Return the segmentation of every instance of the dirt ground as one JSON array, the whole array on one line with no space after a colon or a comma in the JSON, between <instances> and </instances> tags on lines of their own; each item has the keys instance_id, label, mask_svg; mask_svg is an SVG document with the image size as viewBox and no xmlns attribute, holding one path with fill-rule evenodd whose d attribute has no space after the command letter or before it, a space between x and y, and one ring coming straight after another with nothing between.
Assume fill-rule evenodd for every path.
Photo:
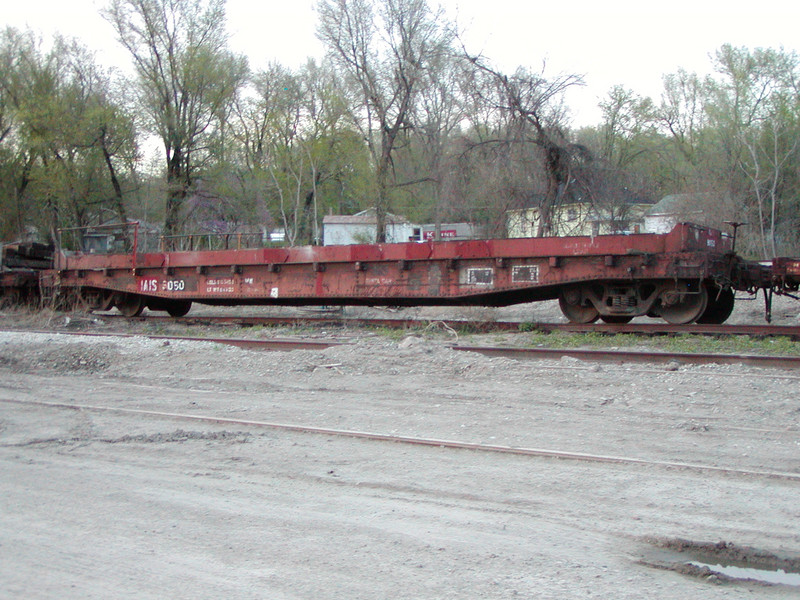
<instances>
[{"instance_id":1,"label":"dirt ground","mask_svg":"<svg viewBox=\"0 0 800 600\"><path fill-rule=\"evenodd\" d=\"M77 337L17 330L0 332L0 598L239 598L302 599L643 598L798 598L800 588L726 579L682 564L694 559L693 548L736 550L737 560L800 571L800 372L727 365L681 366L675 371L646 365L598 365L570 359L524 362L453 351L445 335L392 338L367 332L280 332L286 335L336 336L351 343L322 350L258 352L204 342L157 341L140 337ZM614 463L419 446L268 427L99 410L45 406L34 402L132 409L628 458ZM1 314L0 329L54 325L91 332L113 329L107 317ZM782 324L797 324L797 309L777 309ZM750 320L762 307L738 308L734 319ZM497 308L485 318L516 317ZM470 341L492 343L492 333Z\"/></svg>"}]
</instances>

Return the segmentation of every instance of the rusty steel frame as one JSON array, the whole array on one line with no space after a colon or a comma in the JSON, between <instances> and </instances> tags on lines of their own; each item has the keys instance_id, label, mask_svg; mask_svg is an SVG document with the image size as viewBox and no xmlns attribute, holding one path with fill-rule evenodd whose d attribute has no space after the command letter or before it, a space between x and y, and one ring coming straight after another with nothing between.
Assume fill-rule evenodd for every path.
<instances>
[{"instance_id":1,"label":"rusty steel frame","mask_svg":"<svg viewBox=\"0 0 800 600\"><path fill-rule=\"evenodd\" d=\"M62 288L91 289L141 296L158 305L158 299L221 305L252 304L296 305L477 305L496 306L556 298L565 287L599 280L632 286L640 282L702 281L721 276L735 279L736 258L731 252L731 239L716 230L683 223L669 233L556 238L533 238L316 247L270 248L263 249L105 255L59 253L55 265L58 283Z\"/></svg>"}]
</instances>

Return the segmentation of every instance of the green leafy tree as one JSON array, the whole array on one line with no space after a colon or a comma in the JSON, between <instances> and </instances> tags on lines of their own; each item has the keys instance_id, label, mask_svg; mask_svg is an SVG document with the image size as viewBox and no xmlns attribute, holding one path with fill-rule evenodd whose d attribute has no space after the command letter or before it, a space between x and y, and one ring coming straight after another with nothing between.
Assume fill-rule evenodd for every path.
<instances>
[{"instance_id":1,"label":"green leafy tree","mask_svg":"<svg viewBox=\"0 0 800 600\"><path fill-rule=\"evenodd\" d=\"M717 158L713 168L717 188L729 203L730 220L746 221L751 225L743 231L743 249L764 256L776 255L781 245L788 251L797 240L797 228L800 223L797 212L797 184L798 154L797 149L799 108L796 82L800 74L800 64L796 53L767 48L750 49L725 45L716 52L714 63L717 74L710 86L707 104L709 148L718 149L717 154L709 150L708 155Z\"/></svg>"},{"instance_id":2,"label":"green leafy tree","mask_svg":"<svg viewBox=\"0 0 800 600\"><path fill-rule=\"evenodd\" d=\"M164 231L167 236L177 234L181 224L181 209L196 179L214 157L209 154L209 148L223 126L238 89L242 86L248 71L246 59L228 50L223 0L113 0L103 14L115 30L122 45L131 54L136 75L137 103L146 119L146 130L158 136L163 145L166 159L167 191Z\"/></svg>"},{"instance_id":3,"label":"green leafy tree","mask_svg":"<svg viewBox=\"0 0 800 600\"><path fill-rule=\"evenodd\" d=\"M112 215L117 219L125 220L126 212L123 180L129 172L135 152L132 122L120 105L112 99L109 79L97 65L92 54L74 41L56 36L49 51L43 52L33 34L7 29L0 38L0 55L6 74L0 86L2 130L0 140L0 168L4 173L2 187L4 213L12 215L16 235L21 236L32 226L54 237L56 228L67 226L81 226L99 222Z\"/></svg>"},{"instance_id":4,"label":"green leafy tree","mask_svg":"<svg viewBox=\"0 0 800 600\"><path fill-rule=\"evenodd\" d=\"M321 243L321 213L328 208L357 207L366 195L363 191L365 174L364 143L352 128L350 117L332 72L310 61L296 73L276 63L255 75L251 87L237 105L234 133L242 151L241 163L246 167L252 195L262 198L262 220L272 227L281 226L290 244Z\"/></svg>"}]
</instances>

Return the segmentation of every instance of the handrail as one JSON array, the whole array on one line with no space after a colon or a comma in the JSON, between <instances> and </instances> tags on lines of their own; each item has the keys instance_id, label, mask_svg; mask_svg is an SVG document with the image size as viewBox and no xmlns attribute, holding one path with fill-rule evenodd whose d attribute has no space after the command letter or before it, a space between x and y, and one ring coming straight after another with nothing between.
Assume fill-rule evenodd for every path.
<instances>
[{"instance_id":1,"label":"handrail","mask_svg":"<svg viewBox=\"0 0 800 600\"><path fill-rule=\"evenodd\" d=\"M124 223L114 223L99 225L92 225L62 228L57 228L57 251L56 256L63 256L62 234L66 232L88 231L103 230L107 229L114 230L124 230L127 236L129 228L133 228L133 235L131 253L131 267L135 269L138 255L138 237L140 221L129 221Z\"/></svg>"},{"instance_id":2,"label":"handrail","mask_svg":"<svg viewBox=\"0 0 800 600\"><path fill-rule=\"evenodd\" d=\"M166 235L160 236L160 251L165 252L175 249L175 241L184 250L192 251L196 249L201 249L202 241L206 241L206 249L232 249L230 246L231 237L235 237L235 249L240 250L243 248L261 247L263 243L262 233L258 232L246 233L248 232L238 232L234 233L201 233ZM247 241L251 239L257 240L258 244L251 244ZM212 241L223 242L220 244L213 244ZM188 242L188 246L180 242ZM222 246L215 248L213 246Z\"/></svg>"}]
</instances>

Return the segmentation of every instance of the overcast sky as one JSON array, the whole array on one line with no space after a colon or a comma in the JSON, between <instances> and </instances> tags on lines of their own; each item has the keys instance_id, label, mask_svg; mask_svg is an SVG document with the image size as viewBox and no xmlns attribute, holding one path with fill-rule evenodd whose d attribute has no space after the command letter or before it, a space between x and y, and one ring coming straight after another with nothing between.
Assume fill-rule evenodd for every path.
<instances>
[{"instance_id":1,"label":"overcast sky","mask_svg":"<svg viewBox=\"0 0 800 600\"><path fill-rule=\"evenodd\" d=\"M745 3L734 0L674 0L656 3L643 0L572 0L562 3L533 0L443 0L442 4L459 23L471 52L481 52L500 69L511 73L520 64L539 70L545 61L547 74L572 73L584 75L587 86L569 93L568 100L576 124L597 124L600 115L595 105L613 85L620 84L639 93L659 97L661 76L682 67L689 71L708 72L711 64L709 56L724 43L750 47L800 49L800 2L772 0ZM247 54L254 69L274 60L294 68L310 56L320 58L324 50L315 36L315 0L227 0L232 49ZM2 8L0 23L21 28L28 26L46 37L57 31L78 38L89 48L98 51L99 60L106 64L127 62L127 56L117 47L111 27L97 14L106 0L15 0Z\"/></svg>"}]
</instances>

